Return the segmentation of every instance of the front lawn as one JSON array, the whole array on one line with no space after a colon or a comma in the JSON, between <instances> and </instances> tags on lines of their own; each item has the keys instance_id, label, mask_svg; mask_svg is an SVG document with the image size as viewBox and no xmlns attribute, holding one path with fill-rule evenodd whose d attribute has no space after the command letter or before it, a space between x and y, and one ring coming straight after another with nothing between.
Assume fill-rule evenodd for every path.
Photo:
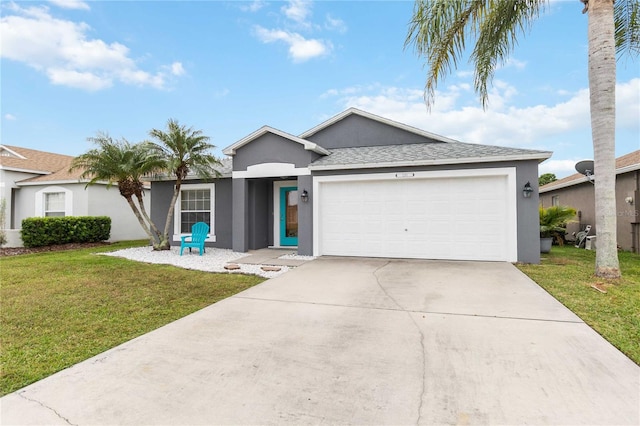
<instances>
[{"instance_id":1,"label":"front lawn","mask_svg":"<svg viewBox=\"0 0 640 426\"><path fill-rule=\"evenodd\" d=\"M94 253L144 245L148 242L128 242L85 249L3 257L0 260L1 287L0 332L1 352L0 395L7 394L131 339L141 335L264 281L261 277L235 274L217 274L183 269L171 266L146 264L109 256L99 256Z\"/></svg>"},{"instance_id":2,"label":"front lawn","mask_svg":"<svg viewBox=\"0 0 640 426\"><path fill-rule=\"evenodd\" d=\"M640 255L627 252L619 252L620 267L623 277L619 280L605 280L594 277L595 259L595 252L568 246L560 247L554 246L549 254L543 254L541 265L516 265L521 270L615 346L640 366ZM596 286L607 293L596 290L591 286Z\"/></svg>"}]
</instances>

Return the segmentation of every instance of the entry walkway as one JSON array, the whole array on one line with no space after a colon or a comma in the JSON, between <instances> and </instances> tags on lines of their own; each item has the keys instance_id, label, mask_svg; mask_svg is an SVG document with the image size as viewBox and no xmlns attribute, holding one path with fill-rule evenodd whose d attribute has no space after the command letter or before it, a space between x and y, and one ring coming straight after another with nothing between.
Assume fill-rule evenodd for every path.
<instances>
[{"instance_id":1,"label":"entry walkway","mask_svg":"<svg viewBox=\"0 0 640 426\"><path fill-rule=\"evenodd\" d=\"M252 250L248 252L248 256L240 258L235 260L234 263L262 265L281 266L298 267L310 260L295 258L297 251L292 249L270 248L263 248L265 249ZM287 255L295 256L292 258L280 258L281 256L285 256Z\"/></svg>"},{"instance_id":2,"label":"entry walkway","mask_svg":"<svg viewBox=\"0 0 640 426\"><path fill-rule=\"evenodd\" d=\"M640 421L640 368L509 263L410 261L398 260L330 258L322 257L88 360L0 399L1 424L98 425L178 425L315 424L400 425L433 424L638 425Z\"/></svg>"}]
</instances>

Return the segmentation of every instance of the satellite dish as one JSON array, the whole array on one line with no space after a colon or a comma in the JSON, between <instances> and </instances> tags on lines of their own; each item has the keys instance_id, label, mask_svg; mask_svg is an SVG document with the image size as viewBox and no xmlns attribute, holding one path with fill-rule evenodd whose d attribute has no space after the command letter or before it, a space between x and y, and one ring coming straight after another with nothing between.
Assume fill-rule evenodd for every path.
<instances>
[{"instance_id":1,"label":"satellite dish","mask_svg":"<svg viewBox=\"0 0 640 426\"><path fill-rule=\"evenodd\" d=\"M576 163L575 168L577 172L584 175L592 182L593 182L594 169L594 161L592 160L583 160Z\"/></svg>"}]
</instances>

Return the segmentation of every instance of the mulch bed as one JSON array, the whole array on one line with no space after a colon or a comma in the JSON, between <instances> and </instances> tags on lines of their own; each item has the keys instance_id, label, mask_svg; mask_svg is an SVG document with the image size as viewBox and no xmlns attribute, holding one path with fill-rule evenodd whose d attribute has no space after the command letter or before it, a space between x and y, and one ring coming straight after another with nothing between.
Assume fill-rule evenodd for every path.
<instances>
[{"instance_id":1,"label":"mulch bed","mask_svg":"<svg viewBox=\"0 0 640 426\"><path fill-rule=\"evenodd\" d=\"M98 242L96 243L72 243L57 245L28 248L24 247L8 248L0 248L0 257L7 256L11 256L45 252L70 250L88 248L110 245L108 242Z\"/></svg>"}]
</instances>

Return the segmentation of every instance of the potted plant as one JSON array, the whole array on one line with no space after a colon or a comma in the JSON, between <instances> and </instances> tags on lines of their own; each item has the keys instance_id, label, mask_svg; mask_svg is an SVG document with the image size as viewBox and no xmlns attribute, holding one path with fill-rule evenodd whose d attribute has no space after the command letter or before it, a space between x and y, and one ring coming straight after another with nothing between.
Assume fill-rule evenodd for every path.
<instances>
[{"instance_id":1,"label":"potted plant","mask_svg":"<svg viewBox=\"0 0 640 426\"><path fill-rule=\"evenodd\" d=\"M541 253L546 253L550 252L554 234L559 233L565 234L566 230L566 223L572 221L576 214L576 210L574 208L566 206L552 206L547 208L539 207L540 227L540 249Z\"/></svg>"}]
</instances>

